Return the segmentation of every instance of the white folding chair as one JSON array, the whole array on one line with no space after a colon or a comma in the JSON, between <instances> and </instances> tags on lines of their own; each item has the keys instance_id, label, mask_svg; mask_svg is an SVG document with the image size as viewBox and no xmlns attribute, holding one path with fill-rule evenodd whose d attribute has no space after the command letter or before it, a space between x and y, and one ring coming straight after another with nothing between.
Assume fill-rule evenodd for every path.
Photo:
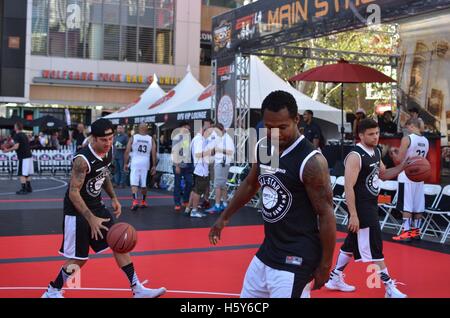
<instances>
[{"instance_id":1,"label":"white folding chair","mask_svg":"<svg viewBox=\"0 0 450 318\"><path fill-rule=\"evenodd\" d=\"M330 180L331 188L333 189L335 185L337 177L332 175L330 175Z\"/></svg>"},{"instance_id":2,"label":"white folding chair","mask_svg":"<svg viewBox=\"0 0 450 318\"><path fill-rule=\"evenodd\" d=\"M421 239L426 235L432 235L438 238L441 235L440 243L445 243L450 231L450 185L446 185L442 190L441 194L436 200L434 206L430 208L426 208L425 211L427 213L421 233ZM440 219L439 221L434 218L439 217ZM440 223L441 221L442 225Z\"/></svg>"},{"instance_id":3,"label":"white folding chair","mask_svg":"<svg viewBox=\"0 0 450 318\"><path fill-rule=\"evenodd\" d=\"M396 230L401 231L402 224L397 221L395 217L391 213L393 209L395 209L397 201L398 195L398 182L394 180L390 180L382 181L380 179L380 194L390 195L392 199L390 203L379 203L378 206L380 210L385 214L382 220L380 220L380 227L382 231L384 227L391 228Z\"/></svg>"},{"instance_id":4,"label":"white folding chair","mask_svg":"<svg viewBox=\"0 0 450 318\"><path fill-rule=\"evenodd\" d=\"M18 167L18 158L16 152L12 152L14 153L11 153L9 159L10 157L10 169L11 173L10 177L11 179L13 175L17 175Z\"/></svg>"},{"instance_id":5,"label":"white folding chair","mask_svg":"<svg viewBox=\"0 0 450 318\"><path fill-rule=\"evenodd\" d=\"M431 184L425 184L424 186L425 202L425 208L426 210L430 209L434 209L434 208L438 202L442 189L441 185ZM424 212L425 216L423 220L422 225L420 228L421 234L425 227L425 225L428 221L428 218L432 216L432 214L427 213L425 213Z\"/></svg>"},{"instance_id":6,"label":"white folding chair","mask_svg":"<svg viewBox=\"0 0 450 318\"><path fill-rule=\"evenodd\" d=\"M333 195L334 213L337 221L341 219L341 224L343 225L347 224L348 218L348 213L344 207L343 208L342 204L345 204L345 194L344 187L345 181L344 176L339 176L336 180L333 189Z\"/></svg>"},{"instance_id":7,"label":"white folding chair","mask_svg":"<svg viewBox=\"0 0 450 318\"><path fill-rule=\"evenodd\" d=\"M2 153L1 151L0 156L0 175L10 176L11 175L10 162L9 163L10 158L9 158L8 154Z\"/></svg>"},{"instance_id":8,"label":"white folding chair","mask_svg":"<svg viewBox=\"0 0 450 318\"><path fill-rule=\"evenodd\" d=\"M227 188L227 200L230 200L234 195L234 193L239 186L241 182L241 177L246 167L245 165L243 166L231 166L229 170L228 177L226 184Z\"/></svg>"}]
</instances>

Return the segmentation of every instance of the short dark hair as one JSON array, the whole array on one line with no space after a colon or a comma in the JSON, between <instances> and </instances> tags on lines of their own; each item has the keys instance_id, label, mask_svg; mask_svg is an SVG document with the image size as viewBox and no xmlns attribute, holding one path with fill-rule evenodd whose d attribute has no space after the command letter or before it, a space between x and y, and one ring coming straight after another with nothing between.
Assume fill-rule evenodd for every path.
<instances>
[{"instance_id":1,"label":"short dark hair","mask_svg":"<svg viewBox=\"0 0 450 318\"><path fill-rule=\"evenodd\" d=\"M209 122L211 125L211 127L214 123L215 122L211 119L209 118L205 118L207 119L202 120L202 126L203 126L205 122Z\"/></svg>"},{"instance_id":2,"label":"short dark hair","mask_svg":"<svg viewBox=\"0 0 450 318\"><path fill-rule=\"evenodd\" d=\"M285 108L287 109L291 118L295 118L298 113L298 109L296 101L294 97L289 93L285 91L277 90L279 91L274 91L269 94L264 100L262 104L262 115L266 109L267 110L277 112Z\"/></svg>"},{"instance_id":3,"label":"short dark hair","mask_svg":"<svg viewBox=\"0 0 450 318\"><path fill-rule=\"evenodd\" d=\"M361 133L363 134L367 129L377 128L378 127L378 123L374 120L370 118L366 118L362 120L361 120L358 125L358 134Z\"/></svg>"},{"instance_id":4,"label":"short dark hair","mask_svg":"<svg viewBox=\"0 0 450 318\"><path fill-rule=\"evenodd\" d=\"M222 131L224 131L225 130L224 125L220 123L216 123L215 126L216 128Z\"/></svg>"},{"instance_id":5,"label":"short dark hair","mask_svg":"<svg viewBox=\"0 0 450 318\"><path fill-rule=\"evenodd\" d=\"M23 124L20 122L16 122L15 125L15 127L19 130L23 130Z\"/></svg>"},{"instance_id":6,"label":"short dark hair","mask_svg":"<svg viewBox=\"0 0 450 318\"><path fill-rule=\"evenodd\" d=\"M305 113L307 113L311 115L312 116L314 116L314 114L312 110L305 110L304 114Z\"/></svg>"},{"instance_id":7,"label":"short dark hair","mask_svg":"<svg viewBox=\"0 0 450 318\"><path fill-rule=\"evenodd\" d=\"M410 112L419 114L420 113L418 108L414 107L411 108L407 111Z\"/></svg>"}]
</instances>

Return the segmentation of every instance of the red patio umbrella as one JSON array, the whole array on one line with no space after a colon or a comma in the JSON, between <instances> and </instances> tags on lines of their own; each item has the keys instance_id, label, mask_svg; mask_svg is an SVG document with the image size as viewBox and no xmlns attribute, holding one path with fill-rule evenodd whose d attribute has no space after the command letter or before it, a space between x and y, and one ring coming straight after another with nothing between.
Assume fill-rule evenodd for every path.
<instances>
[{"instance_id":1,"label":"red patio umbrella","mask_svg":"<svg viewBox=\"0 0 450 318\"><path fill-rule=\"evenodd\" d=\"M381 83L394 82L396 81L377 70L360 64L353 64L341 59L338 63L321 66L311 69L296 75L289 80L292 81L313 81L322 82L341 83L341 141L341 155L343 158L344 128L343 108L344 92L343 88L345 83L372 83L377 82Z\"/></svg>"}]
</instances>

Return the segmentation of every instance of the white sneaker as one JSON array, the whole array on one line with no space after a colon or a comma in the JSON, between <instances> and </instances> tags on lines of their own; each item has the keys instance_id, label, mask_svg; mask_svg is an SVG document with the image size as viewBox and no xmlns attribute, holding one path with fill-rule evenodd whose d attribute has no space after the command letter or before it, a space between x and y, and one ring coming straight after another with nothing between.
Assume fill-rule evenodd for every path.
<instances>
[{"instance_id":1,"label":"white sneaker","mask_svg":"<svg viewBox=\"0 0 450 318\"><path fill-rule=\"evenodd\" d=\"M192 210L190 213L190 217L193 218L202 218L206 216L206 215L198 211L196 211Z\"/></svg>"},{"instance_id":2,"label":"white sneaker","mask_svg":"<svg viewBox=\"0 0 450 318\"><path fill-rule=\"evenodd\" d=\"M161 296L165 294L167 289L163 287L155 289L152 289L144 287L143 284L139 283L134 287L132 289L134 298L156 298Z\"/></svg>"},{"instance_id":3,"label":"white sneaker","mask_svg":"<svg viewBox=\"0 0 450 318\"><path fill-rule=\"evenodd\" d=\"M349 285L345 283L344 278L345 275L343 273L337 274L333 271L332 273L329 280L328 281L325 285L327 289L333 290L337 290L345 292L352 292L356 290L355 286Z\"/></svg>"},{"instance_id":4,"label":"white sneaker","mask_svg":"<svg viewBox=\"0 0 450 318\"><path fill-rule=\"evenodd\" d=\"M63 291L53 287L50 285L49 284L47 291L40 297L43 298L64 298L62 294L63 292Z\"/></svg>"},{"instance_id":5,"label":"white sneaker","mask_svg":"<svg viewBox=\"0 0 450 318\"><path fill-rule=\"evenodd\" d=\"M385 298L407 298L407 296L408 295L404 294L398 290L396 285L398 284L405 285L402 283L394 281L396 280L391 279L388 283L385 283L385 287L386 291L385 294Z\"/></svg>"}]
</instances>

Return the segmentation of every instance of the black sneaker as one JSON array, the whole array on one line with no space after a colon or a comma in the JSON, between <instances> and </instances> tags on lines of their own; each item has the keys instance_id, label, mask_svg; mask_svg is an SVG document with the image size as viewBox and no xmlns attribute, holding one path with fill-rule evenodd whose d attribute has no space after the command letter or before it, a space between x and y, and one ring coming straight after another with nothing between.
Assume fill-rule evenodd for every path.
<instances>
[{"instance_id":1,"label":"black sneaker","mask_svg":"<svg viewBox=\"0 0 450 318\"><path fill-rule=\"evenodd\" d=\"M29 193L27 190L22 188L23 189L21 189L15 193L18 195L25 195Z\"/></svg>"},{"instance_id":2,"label":"black sneaker","mask_svg":"<svg viewBox=\"0 0 450 318\"><path fill-rule=\"evenodd\" d=\"M26 191L29 193L32 193L33 191L31 187L27 187Z\"/></svg>"}]
</instances>

